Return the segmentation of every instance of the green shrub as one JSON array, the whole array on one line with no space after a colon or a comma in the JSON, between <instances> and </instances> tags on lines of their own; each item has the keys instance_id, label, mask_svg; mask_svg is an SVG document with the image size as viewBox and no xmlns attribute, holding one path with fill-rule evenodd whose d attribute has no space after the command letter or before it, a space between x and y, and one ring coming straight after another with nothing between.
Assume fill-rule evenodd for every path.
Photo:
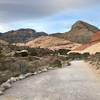
<instances>
[{"instance_id":1,"label":"green shrub","mask_svg":"<svg viewBox=\"0 0 100 100\"><path fill-rule=\"evenodd\" d=\"M61 60L57 59L55 59L49 63L49 66L52 67L57 67L61 68L62 66Z\"/></svg>"}]
</instances>

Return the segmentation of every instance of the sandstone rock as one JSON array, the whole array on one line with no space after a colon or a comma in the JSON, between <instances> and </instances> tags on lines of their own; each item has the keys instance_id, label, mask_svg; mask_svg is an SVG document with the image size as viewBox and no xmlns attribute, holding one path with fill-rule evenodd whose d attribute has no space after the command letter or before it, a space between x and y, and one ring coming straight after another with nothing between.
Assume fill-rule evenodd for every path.
<instances>
[{"instance_id":1,"label":"sandstone rock","mask_svg":"<svg viewBox=\"0 0 100 100\"><path fill-rule=\"evenodd\" d=\"M48 71L47 68L42 69L43 72L47 72Z\"/></svg>"},{"instance_id":2,"label":"sandstone rock","mask_svg":"<svg viewBox=\"0 0 100 100\"><path fill-rule=\"evenodd\" d=\"M15 77L11 77L10 82L12 83L17 81L17 78Z\"/></svg>"},{"instance_id":3,"label":"sandstone rock","mask_svg":"<svg viewBox=\"0 0 100 100\"><path fill-rule=\"evenodd\" d=\"M25 79L25 75L21 75L17 78L19 78L19 80Z\"/></svg>"},{"instance_id":4,"label":"sandstone rock","mask_svg":"<svg viewBox=\"0 0 100 100\"><path fill-rule=\"evenodd\" d=\"M28 50L23 50L19 51L16 51L14 55L17 56L22 56L23 57L28 56Z\"/></svg>"},{"instance_id":5,"label":"sandstone rock","mask_svg":"<svg viewBox=\"0 0 100 100\"><path fill-rule=\"evenodd\" d=\"M39 73L35 72L33 74L35 75Z\"/></svg>"},{"instance_id":6,"label":"sandstone rock","mask_svg":"<svg viewBox=\"0 0 100 100\"><path fill-rule=\"evenodd\" d=\"M25 74L25 76L26 78L33 75L31 74L33 73L29 73Z\"/></svg>"},{"instance_id":7,"label":"sandstone rock","mask_svg":"<svg viewBox=\"0 0 100 100\"><path fill-rule=\"evenodd\" d=\"M52 67L48 67L48 70L52 70L53 68Z\"/></svg>"}]
</instances>

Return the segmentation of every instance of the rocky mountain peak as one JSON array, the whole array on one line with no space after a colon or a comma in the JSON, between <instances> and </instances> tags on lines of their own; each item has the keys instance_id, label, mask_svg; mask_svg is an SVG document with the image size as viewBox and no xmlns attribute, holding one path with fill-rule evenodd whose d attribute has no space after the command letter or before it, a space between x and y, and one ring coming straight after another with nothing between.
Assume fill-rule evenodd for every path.
<instances>
[{"instance_id":1,"label":"rocky mountain peak","mask_svg":"<svg viewBox=\"0 0 100 100\"><path fill-rule=\"evenodd\" d=\"M72 26L72 30L70 31L78 31L83 29L95 32L99 30L98 28L94 26L83 21L80 20L78 21L74 24Z\"/></svg>"}]
</instances>

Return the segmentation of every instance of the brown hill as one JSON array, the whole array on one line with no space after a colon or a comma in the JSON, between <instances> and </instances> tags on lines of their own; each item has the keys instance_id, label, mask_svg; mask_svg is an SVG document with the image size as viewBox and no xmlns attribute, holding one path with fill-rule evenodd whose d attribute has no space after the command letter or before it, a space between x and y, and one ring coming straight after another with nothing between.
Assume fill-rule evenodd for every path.
<instances>
[{"instance_id":1,"label":"brown hill","mask_svg":"<svg viewBox=\"0 0 100 100\"><path fill-rule=\"evenodd\" d=\"M34 41L34 39L26 43L26 46L33 47L45 48L54 49L62 49L60 48L65 49L73 49L77 47L78 46L80 45L78 43L74 43L60 38L51 36L42 36L38 38L37 37Z\"/></svg>"},{"instance_id":2,"label":"brown hill","mask_svg":"<svg viewBox=\"0 0 100 100\"><path fill-rule=\"evenodd\" d=\"M82 43L83 44L88 42L92 39L90 38L93 37L94 33L97 31L99 31L99 29L92 25L82 21L78 21L74 24L73 23L71 30L69 32L65 32L64 34L59 33L61 34L57 33L58 34L52 34L52 36L60 37L71 41L73 42Z\"/></svg>"},{"instance_id":3,"label":"brown hill","mask_svg":"<svg viewBox=\"0 0 100 100\"><path fill-rule=\"evenodd\" d=\"M72 27L70 31L65 33L64 36L65 38L69 40L74 42L83 43L83 44L88 42L92 39L90 38L93 37L94 33L99 30L99 29L94 26L82 21L79 21L75 23Z\"/></svg>"},{"instance_id":4,"label":"brown hill","mask_svg":"<svg viewBox=\"0 0 100 100\"><path fill-rule=\"evenodd\" d=\"M4 40L10 43L16 43L21 42L25 42L30 39L33 38L35 39L36 38L40 36L47 36L47 34L43 32L36 32L35 30L31 29L18 29L20 30L13 31L9 31L5 33L0 34L0 39Z\"/></svg>"}]
</instances>

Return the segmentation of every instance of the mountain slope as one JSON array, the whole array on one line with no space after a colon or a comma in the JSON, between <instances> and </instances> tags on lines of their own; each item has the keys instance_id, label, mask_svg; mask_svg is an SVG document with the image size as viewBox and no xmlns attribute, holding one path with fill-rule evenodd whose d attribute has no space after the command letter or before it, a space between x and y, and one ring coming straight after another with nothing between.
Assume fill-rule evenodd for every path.
<instances>
[{"instance_id":1,"label":"mountain slope","mask_svg":"<svg viewBox=\"0 0 100 100\"><path fill-rule=\"evenodd\" d=\"M100 31L98 31L94 33L90 41L88 42L100 42Z\"/></svg>"},{"instance_id":2,"label":"mountain slope","mask_svg":"<svg viewBox=\"0 0 100 100\"><path fill-rule=\"evenodd\" d=\"M86 43L90 41L92 36L93 36L95 32L99 31L100 30L96 27L83 21L77 21L74 25L73 23L71 30L68 32L64 32L66 33L60 34L58 33L54 35L55 34L51 34L52 36L64 38L64 39L69 40L73 42L82 43L82 44Z\"/></svg>"},{"instance_id":3,"label":"mountain slope","mask_svg":"<svg viewBox=\"0 0 100 100\"><path fill-rule=\"evenodd\" d=\"M82 44L89 42L90 41L92 36L93 36L95 32L99 30L99 29L94 26L82 21L79 21L75 23L72 27L70 31L65 33L64 36L65 38L71 41L79 43L84 43Z\"/></svg>"},{"instance_id":4,"label":"mountain slope","mask_svg":"<svg viewBox=\"0 0 100 100\"><path fill-rule=\"evenodd\" d=\"M6 32L6 33L1 34L0 39L5 40L8 42L13 43L22 42L26 42L28 40L32 38L34 38L34 39L40 36L47 36L47 34L43 32L36 32L35 30L31 29L18 29L20 30Z\"/></svg>"},{"instance_id":5,"label":"mountain slope","mask_svg":"<svg viewBox=\"0 0 100 100\"><path fill-rule=\"evenodd\" d=\"M26 43L26 46L33 47L47 48L52 49L62 49L60 48L65 49L73 49L77 47L78 45L79 47L79 44L68 41L57 37L49 36L44 36L37 38L34 40L34 39Z\"/></svg>"},{"instance_id":6,"label":"mountain slope","mask_svg":"<svg viewBox=\"0 0 100 100\"><path fill-rule=\"evenodd\" d=\"M77 48L74 50L76 50L80 51L85 49L99 42L100 42L100 31L97 31L97 32L93 34L93 35L88 43L83 44Z\"/></svg>"}]
</instances>

